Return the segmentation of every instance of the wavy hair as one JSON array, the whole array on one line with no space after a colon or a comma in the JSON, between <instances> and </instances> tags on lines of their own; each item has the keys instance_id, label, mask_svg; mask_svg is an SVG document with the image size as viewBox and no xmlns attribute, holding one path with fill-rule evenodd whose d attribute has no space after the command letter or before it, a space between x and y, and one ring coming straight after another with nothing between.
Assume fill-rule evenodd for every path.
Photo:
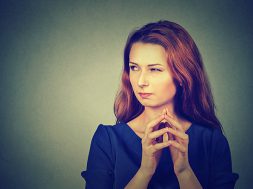
<instances>
[{"instance_id":1,"label":"wavy hair","mask_svg":"<svg viewBox=\"0 0 253 189\"><path fill-rule=\"evenodd\" d=\"M148 43L160 45L165 49L168 56L167 62L170 69L171 69L173 78L176 85L176 94L174 98L176 115L182 116L190 121L209 127L222 129L222 126L215 114L215 106L209 82L202 60L201 55L194 41L187 31L181 26L173 22L162 20L152 23L148 23L139 29L135 30L129 34L124 51L124 62L121 80L121 84L116 96L114 104L114 113L116 117L116 123L125 122L125 123L133 119L139 115L144 111L144 107L137 99L133 92L129 77L129 56L132 45L137 42Z\"/></svg>"}]
</instances>

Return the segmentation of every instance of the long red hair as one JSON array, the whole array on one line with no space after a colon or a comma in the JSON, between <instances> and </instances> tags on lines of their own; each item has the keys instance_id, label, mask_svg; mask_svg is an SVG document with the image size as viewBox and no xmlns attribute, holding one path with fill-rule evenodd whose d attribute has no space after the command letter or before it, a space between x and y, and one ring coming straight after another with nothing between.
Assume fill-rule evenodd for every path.
<instances>
[{"instance_id":1,"label":"long red hair","mask_svg":"<svg viewBox=\"0 0 253 189\"><path fill-rule=\"evenodd\" d=\"M115 99L114 106L114 111L116 118L116 123L123 122L128 122L142 113L144 108L137 99L134 94L129 78L129 56L132 45L137 42L157 44L163 46L168 54L168 58L167 62L172 72L173 78L177 88L177 91L174 99L175 105L175 113L193 122L209 127L222 128L222 126L215 113L215 106L210 86L200 53L195 43L187 31L181 26L173 22L167 21L158 21L158 22L146 24L142 27L130 33L127 40L124 51L124 62L121 81L121 85Z\"/></svg>"}]
</instances>

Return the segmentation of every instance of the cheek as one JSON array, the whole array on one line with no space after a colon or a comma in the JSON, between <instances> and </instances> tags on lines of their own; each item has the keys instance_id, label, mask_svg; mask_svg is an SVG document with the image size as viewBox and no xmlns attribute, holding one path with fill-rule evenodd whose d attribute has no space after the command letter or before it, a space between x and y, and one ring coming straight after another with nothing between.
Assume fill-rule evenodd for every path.
<instances>
[{"instance_id":1,"label":"cheek","mask_svg":"<svg viewBox=\"0 0 253 189\"><path fill-rule=\"evenodd\" d=\"M159 85L157 82L157 87L158 87L157 89L159 90L161 95L164 96L166 94L170 96L174 96L176 92L176 87L172 79L171 78L168 78L164 79L165 80L159 82Z\"/></svg>"},{"instance_id":2,"label":"cheek","mask_svg":"<svg viewBox=\"0 0 253 189\"><path fill-rule=\"evenodd\" d=\"M129 80L132 85L137 85L138 83L138 75L135 73L131 74L129 74Z\"/></svg>"},{"instance_id":3,"label":"cheek","mask_svg":"<svg viewBox=\"0 0 253 189\"><path fill-rule=\"evenodd\" d=\"M129 75L129 81L131 85L135 84L133 83L133 79L132 76Z\"/></svg>"},{"instance_id":4,"label":"cheek","mask_svg":"<svg viewBox=\"0 0 253 189\"><path fill-rule=\"evenodd\" d=\"M133 89L133 91L136 87L136 81L134 77L133 76L129 76L129 81Z\"/></svg>"}]
</instances>

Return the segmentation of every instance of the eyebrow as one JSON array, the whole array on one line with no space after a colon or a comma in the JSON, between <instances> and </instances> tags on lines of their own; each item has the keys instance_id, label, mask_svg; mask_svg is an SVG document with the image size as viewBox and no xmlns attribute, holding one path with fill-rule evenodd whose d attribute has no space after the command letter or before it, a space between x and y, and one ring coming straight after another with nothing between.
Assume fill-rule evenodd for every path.
<instances>
[{"instance_id":1,"label":"eyebrow","mask_svg":"<svg viewBox=\"0 0 253 189\"><path fill-rule=\"evenodd\" d=\"M149 64L148 67L159 65L160 66L164 66L161 64L155 63L157 64ZM137 63L133 62L128 62L132 64L139 65Z\"/></svg>"}]
</instances>

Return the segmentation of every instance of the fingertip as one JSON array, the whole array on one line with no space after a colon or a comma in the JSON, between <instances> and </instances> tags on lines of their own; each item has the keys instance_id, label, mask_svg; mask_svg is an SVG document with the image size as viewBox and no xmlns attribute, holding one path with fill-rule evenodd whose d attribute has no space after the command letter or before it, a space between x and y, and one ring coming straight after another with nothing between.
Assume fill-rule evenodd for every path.
<instances>
[{"instance_id":1,"label":"fingertip","mask_svg":"<svg viewBox=\"0 0 253 189\"><path fill-rule=\"evenodd\" d=\"M165 115L169 118L173 118L172 119L174 118L171 113L169 113Z\"/></svg>"},{"instance_id":2,"label":"fingertip","mask_svg":"<svg viewBox=\"0 0 253 189\"><path fill-rule=\"evenodd\" d=\"M162 119L166 118L165 117L165 115L163 114L159 117Z\"/></svg>"}]
</instances>

